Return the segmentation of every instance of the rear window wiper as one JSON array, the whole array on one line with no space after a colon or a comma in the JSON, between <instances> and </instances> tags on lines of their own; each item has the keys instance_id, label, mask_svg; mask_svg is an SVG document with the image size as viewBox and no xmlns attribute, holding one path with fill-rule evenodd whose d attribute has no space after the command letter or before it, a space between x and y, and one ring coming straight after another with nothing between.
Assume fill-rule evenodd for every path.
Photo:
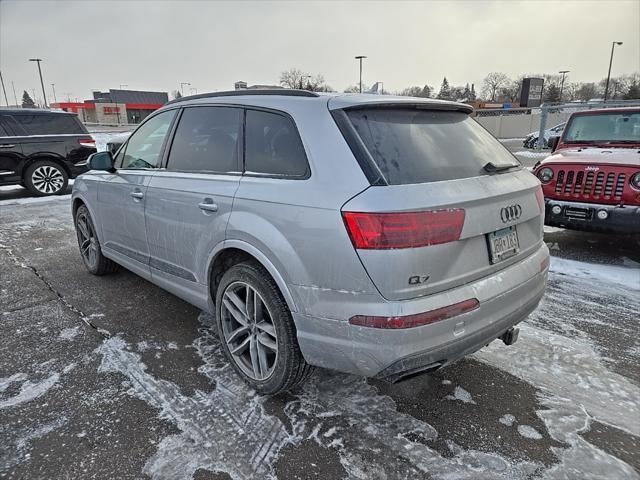
<instances>
[{"instance_id":1,"label":"rear window wiper","mask_svg":"<svg viewBox=\"0 0 640 480\"><path fill-rule=\"evenodd\" d=\"M511 168L515 168L521 166L518 164L495 164L492 162L488 162L488 163L484 165L483 169L489 173L496 173L511 169Z\"/></svg>"}]
</instances>

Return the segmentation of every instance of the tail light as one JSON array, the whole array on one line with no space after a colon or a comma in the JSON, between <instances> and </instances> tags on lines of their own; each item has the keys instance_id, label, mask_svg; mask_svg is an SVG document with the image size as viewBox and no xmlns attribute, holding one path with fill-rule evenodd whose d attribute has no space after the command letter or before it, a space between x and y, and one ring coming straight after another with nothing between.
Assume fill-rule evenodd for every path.
<instances>
[{"instance_id":1,"label":"tail light","mask_svg":"<svg viewBox=\"0 0 640 480\"><path fill-rule=\"evenodd\" d=\"M535 194L538 205L541 213L544 212L545 208L544 201L544 196L543 191L541 186L539 186Z\"/></svg>"},{"instance_id":2,"label":"tail light","mask_svg":"<svg viewBox=\"0 0 640 480\"><path fill-rule=\"evenodd\" d=\"M416 327L434 323L440 321L474 310L479 307L479 302L475 297L455 304L426 312L412 315L388 317L359 315L350 318L349 323L353 325L373 328L386 329L403 329Z\"/></svg>"},{"instance_id":3,"label":"tail light","mask_svg":"<svg viewBox=\"0 0 640 480\"><path fill-rule=\"evenodd\" d=\"M95 148L95 143L96 145L95 139L94 139L90 137L88 138L84 138L78 139L78 143L83 147L90 147Z\"/></svg>"},{"instance_id":4,"label":"tail light","mask_svg":"<svg viewBox=\"0 0 640 480\"><path fill-rule=\"evenodd\" d=\"M431 211L390 213L343 212L343 218L352 243L356 249L391 249L412 248L445 243L459 240L464 223L465 213L464 209L450 209Z\"/></svg>"}]
</instances>

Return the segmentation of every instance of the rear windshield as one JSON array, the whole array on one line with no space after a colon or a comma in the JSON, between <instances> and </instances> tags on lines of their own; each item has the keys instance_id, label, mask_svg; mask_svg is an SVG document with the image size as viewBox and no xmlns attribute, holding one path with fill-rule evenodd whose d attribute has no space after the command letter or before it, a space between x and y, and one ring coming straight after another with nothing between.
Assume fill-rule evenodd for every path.
<instances>
[{"instance_id":1,"label":"rear windshield","mask_svg":"<svg viewBox=\"0 0 640 480\"><path fill-rule=\"evenodd\" d=\"M612 112L610 113L580 115L574 116L566 129L564 139L564 143L619 142L640 143L640 112L630 112L628 113Z\"/></svg>"},{"instance_id":2,"label":"rear windshield","mask_svg":"<svg viewBox=\"0 0 640 480\"><path fill-rule=\"evenodd\" d=\"M378 108L349 110L345 111L357 132L388 183L393 185L423 183L479 176L487 174L483 167L489 162L496 164L518 164L517 160L491 135L465 113L444 111L405 109Z\"/></svg>"},{"instance_id":3,"label":"rear windshield","mask_svg":"<svg viewBox=\"0 0 640 480\"><path fill-rule=\"evenodd\" d=\"M26 132L30 135L49 135L72 134L82 134L87 133L86 129L80 122L75 115L65 114L19 114L13 116L16 122L23 127Z\"/></svg>"}]
</instances>

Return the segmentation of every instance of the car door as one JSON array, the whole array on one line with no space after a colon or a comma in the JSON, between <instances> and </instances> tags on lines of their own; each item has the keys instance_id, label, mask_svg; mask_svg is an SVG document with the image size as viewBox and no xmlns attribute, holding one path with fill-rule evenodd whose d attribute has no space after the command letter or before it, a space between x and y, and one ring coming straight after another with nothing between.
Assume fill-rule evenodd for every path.
<instances>
[{"instance_id":1,"label":"car door","mask_svg":"<svg viewBox=\"0 0 640 480\"><path fill-rule=\"evenodd\" d=\"M23 140L18 136L22 133L16 133L12 128L9 116L0 116L0 185L4 183L14 183L20 180L20 176L21 170L20 165L24 158L21 142Z\"/></svg>"},{"instance_id":2,"label":"car door","mask_svg":"<svg viewBox=\"0 0 640 480\"><path fill-rule=\"evenodd\" d=\"M168 134L177 111L174 109L161 112L151 117L138 128L119 151L115 161L115 172L98 185L98 216L102 230L102 247L106 254L142 276L149 277L149 249L147 244L144 213L146 202L145 196L150 179L160 166Z\"/></svg>"},{"instance_id":3,"label":"car door","mask_svg":"<svg viewBox=\"0 0 640 480\"><path fill-rule=\"evenodd\" d=\"M193 303L200 304L198 300L206 300L207 270L207 258L216 245L224 240L226 226L240 178L240 160L242 149L242 108L218 106L192 106L184 108L177 123L167 158L167 166L151 178L147 192L145 216L152 277L166 288L170 285L197 294L198 298L189 298Z\"/></svg>"}]
</instances>

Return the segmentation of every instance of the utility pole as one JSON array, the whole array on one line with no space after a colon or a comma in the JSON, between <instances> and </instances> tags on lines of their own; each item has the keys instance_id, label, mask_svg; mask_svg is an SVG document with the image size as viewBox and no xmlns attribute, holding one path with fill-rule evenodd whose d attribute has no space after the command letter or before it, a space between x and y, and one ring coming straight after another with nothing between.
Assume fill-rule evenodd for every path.
<instances>
[{"instance_id":1,"label":"utility pole","mask_svg":"<svg viewBox=\"0 0 640 480\"><path fill-rule=\"evenodd\" d=\"M57 103L57 101L55 89L55 84L53 83L51 83L53 94L54 102Z\"/></svg>"},{"instance_id":2,"label":"utility pole","mask_svg":"<svg viewBox=\"0 0 640 480\"><path fill-rule=\"evenodd\" d=\"M623 42L619 42L614 41L612 44L608 73L606 83L604 95L604 102L606 102L608 97L608 91L610 79L614 49L616 45L620 45L619 46L623 44Z\"/></svg>"},{"instance_id":3,"label":"utility pole","mask_svg":"<svg viewBox=\"0 0 640 480\"><path fill-rule=\"evenodd\" d=\"M362 93L362 60L368 57L361 55L360 56L356 56L355 59L359 60L359 92Z\"/></svg>"},{"instance_id":4,"label":"utility pole","mask_svg":"<svg viewBox=\"0 0 640 480\"><path fill-rule=\"evenodd\" d=\"M5 87L3 79L1 72L0 73L0 81L4 95L6 105L9 106L7 96Z\"/></svg>"},{"instance_id":5,"label":"utility pole","mask_svg":"<svg viewBox=\"0 0 640 480\"><path fill-rule=\"evenodd\" d=\"M12 88L15 102L16 107L18 107L19 106L15 89L14 83L15 82L11 81Z\"/></svg>"},{"instance_id":6,"label":"utility pole","mask_svg":"<svg viewBox=\"0 0 640 480\"><path fill-rule=\"evenodd\" d=\"M564 87L565 78L566 74L570 72L571 71L565 70L561 71L558 72L561 74L562 74L561 86L560 91L560 103L562 103L563 85Z\"/></svg>"},{"instance_id":7,"label":"utility pole","mask_svg":"<svg viewBox=\"0 0 640 480\"><path fill-rule=\"evenodd\" d=\"M43 79L41 69L40 62L43 60L39 58L31 58L33 59L29 59L29 61L33 61L37 63L40 80L42 89L44 104L44 108L48 108L47 102Z\"/></svg>"}]
</instances>

